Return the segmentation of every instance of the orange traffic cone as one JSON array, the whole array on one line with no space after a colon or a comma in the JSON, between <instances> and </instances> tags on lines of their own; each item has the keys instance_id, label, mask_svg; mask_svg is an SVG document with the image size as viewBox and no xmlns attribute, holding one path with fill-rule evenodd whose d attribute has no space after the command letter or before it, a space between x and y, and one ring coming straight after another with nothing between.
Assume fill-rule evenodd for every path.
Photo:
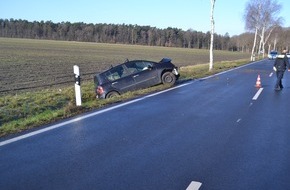
<instances>
[{"instance_id":1,"label":"orange traffic cone","mask_svg":"<svg viewBox=\"0 0 290 190\"><path fill-rule=\"evenodd\" d=\"M261 82L260 75L258 75L255 87L260 88L261 88Z\"/></svg>"}]
</instances>

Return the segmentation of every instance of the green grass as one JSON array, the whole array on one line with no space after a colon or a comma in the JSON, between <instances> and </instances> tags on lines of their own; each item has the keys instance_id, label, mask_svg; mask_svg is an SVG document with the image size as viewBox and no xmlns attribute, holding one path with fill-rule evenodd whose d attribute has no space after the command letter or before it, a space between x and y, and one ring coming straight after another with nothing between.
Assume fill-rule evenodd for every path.
<instances>
[{"instance_id":1,"label":"green grass","mask_svg":"<svg viewBox=\"0 0 290 190\"><path fill-rule=\"evenodd\" d=\"M146 59L159 61L162 57L168 57L172 58L173 62L180 67L180 81L190 79L200 78L206 76L239 66L248 62L248 54L233 52L215 51L214 62L214 68L210 73L208 70L208 50L195 50L191 49L139 46L112 44L104 44L54 41L0 38L0 88L10 88L14 85L18 85L22 87L25 84L33 85L39 80L46 82L66 73L72 76L73 66L75 64L80 65L81 74L100 71L112 64L120 62L126 58L133 59ZM31 88L26 91L0 95L0 137L34 128L82 113L122 101L126 101L133 98L158 91L169 88L168 86L160 85L146 89L127 93L119 97L107 100L97 100L95 96L93 80L91 75L87 81L82 82L82 106L75 106L74 82L67 85L48 87L42 90ZM47 72L52 67L55 69Z\"/></svg>"},{"instance_id":2,"label":"green grass","mask_svg":"<svg viewBox=\"0 0 290 190\"><path fill-rule=\"evenodd\" d=\"M82 106L77 107L75 104L74 87L68 87L61 89L51 89L34 92L29 92L13 95L2 96L0 99L0 110L1 114L0 119L1 123L0 132L0 137L30 129L62 119L66 118L95 109L97 109L112 104L116 102L125 101L141 95L163 90L169 88L168 86L160 85L145 89L127 93L119 97L106 100L100 100L95 98L94 85L92 82L87 82L82 85ZM203 64L199 65L184 67L180 68L181 77L181 81L185 79L195 79L210 75L248 63L245 59L240 61L230 62L224 62L216 63L213 70L209 73L208 69L208 65Z\"/></svg>"},{"instance_id":3,"label":"green grass","mask_svg":"<svg viewBox=\"0 0 290 190\"><path fill-rule=\"evenodd\" d=\"M247 59L240 59L242 60L230 61L225 61L219 62L214 64L214 69L211 71L209 71L209 66L204 64L202 64L191 66L182 67L181 66L180 71L182 74L181 78L185 78L186 79L188 78L193 79L205 77L211 75L224 71L240 66L245 64L249 62Z\"/></svg>"}]
</instances>

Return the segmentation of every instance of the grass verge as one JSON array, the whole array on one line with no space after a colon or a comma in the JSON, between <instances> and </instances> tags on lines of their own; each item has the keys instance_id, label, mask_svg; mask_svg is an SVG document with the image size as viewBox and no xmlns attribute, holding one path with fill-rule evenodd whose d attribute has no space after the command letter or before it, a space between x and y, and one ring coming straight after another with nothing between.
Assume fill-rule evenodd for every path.
<instances>
[{"instance_id":1,"label":"grass verge","mask_svg":"<svg viewBox=\"0 0 290 190\"><path fill-rule=\"evenodd\" d=\"M54 122L58 120L71 117L91 110L100 108L117 102L124 101L140 96L169 88L168 86L160 85L145 89L131 92L122 95L122 96L115 98L103 100L96 100L95 95L93 82L86 82L82 84L82 106L77 107L75 104L74 87L67 87L60 89L50 89L33 92L28 92L15 95L8 95L0 97L0 137L2 137L20 132ZM203 64L191 66L181 67L180 72L181 76L180 81L200 78L218 73L230 69L249 63L247 60L239 60L237 61L231 61L215 63L213 71L208 71L208 64Z\"/></svg>"}]
</instances>

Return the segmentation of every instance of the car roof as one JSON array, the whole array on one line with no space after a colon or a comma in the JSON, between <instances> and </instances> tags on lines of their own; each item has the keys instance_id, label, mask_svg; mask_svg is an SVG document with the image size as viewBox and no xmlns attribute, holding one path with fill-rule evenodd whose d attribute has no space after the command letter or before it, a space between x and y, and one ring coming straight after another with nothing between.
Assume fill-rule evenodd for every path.
<instances>
[{"instance_id":1,"label":"car roof","mask_svg":"<svg viewBox=\"0 0 290 190\"><path fill-rule=\"evenodd\" d=\"M137 60L131 60L127 59L122 63L117 63L115 66L111 65L111 67L101 72L97 73L99 75L103 73L107 72L114 68L123 64L125 64L131 62L143 62L141 61L148 62L156 63L158 62L147 60L141 60L143 59ZM169 58L162 58L159 63L164 63L171 62L171 59Z\"/></svg>"},{"instance_id":2,"label":"car roof","mask_svg":"<svg viewBox=\"0 0 290 190\"><path fill-rule=\"evenodd\" d=\"M159 62L162 63L170 62L173 61L169 58L164 58Z\"/></svg>"}]
</instances>

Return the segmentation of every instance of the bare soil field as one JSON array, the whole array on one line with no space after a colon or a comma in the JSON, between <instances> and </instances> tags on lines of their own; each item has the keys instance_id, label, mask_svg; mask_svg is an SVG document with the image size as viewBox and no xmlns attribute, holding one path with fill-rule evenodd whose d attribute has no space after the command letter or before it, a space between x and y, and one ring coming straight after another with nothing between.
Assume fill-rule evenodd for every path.
<instances>
[{"instance_id":1,"label":"bare soil field","mask_svg":"<svg viewBox=\"0 0 290 190\"><path fill-rule=\"evenodd\" d=\"M169 57L176 66L180 67L199 64L205 64L209 62L209 50L204 50L177 48L143 46L93 43L58 41L22 39L4 38L0 38L0 94L13 94L24 91L32 91L41 89L62 87L63 86L74 85L73 65L79 65L82 81L93 81L93 77L95 73L100 72L114 65L123 62L127 59L131 60L136 59L142 59L155 61L159 61L164 57ZM238 60L241 59L246 59L250 57L248 53L221 51L214 51L214 62Z\"/></svg>"}]
</instances>

